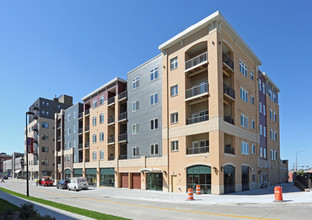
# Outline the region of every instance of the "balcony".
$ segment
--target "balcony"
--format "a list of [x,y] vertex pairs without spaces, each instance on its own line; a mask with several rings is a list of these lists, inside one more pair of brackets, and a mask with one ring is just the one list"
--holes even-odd
[[224,153],[231,154],[235,155],[233,154],[235,154],[234,147],[233,149],[232,145],[226,145],[224,149]]
[[78,149],[82,149],[83,148],[83,144],[81,143],[79,144],[78,145]]
[[85,132],[89,132],[90,128],[89,126],[85,126]]
[[83,159],[79,158],[79,163],[82,163],[83,161]]
[[185,72],[189,74],[189,73],[193,73],[202,69],[206,67],[207,67],[207,52],[205,52],[191,59],[186,61],[185,64]]
[[108,119],[108,125],[114,123],[115,121],[115,116],[110,116]]
[[201,98],[208,95],[208,82],[203,82],[198,85],[191,88],[185,91],[186,102],[187,101],[188,101]]
[[186,124],[188,125],[201,122],[209,120],[209,114],[205,114],[205,115],[198,116],[190,118],[187,119]]
[[61,128],[61,123],[57,123],[57,128]]
[[115,136],[112,136],[108,137],[108,144],[114,144],[115,142]]
[[61,140],[61,136],[58,136],[57,139],[57,141],[60,141]]
[[80,128],[78,130],[78,134],[82,134],[83,130],[84,129]]
[[85,144],[85,148],[89,148],[90,146],[90,142],[86,142]]
[[107,102],[108,102],[108,106],[111,105],[115,103],[115,96],[110,98],[109,98]]
[[118,95],[118,101],[119,101],[123,100],[127,98],[127,91],[125,91],[119,94]]
[[83,112],[80,112],[78,115],[78,117],[79,119],[83,117]]
[[187,153],[188,155],[193,154],[209,153],[209,146],[202,146],[204,147],[200,147],[192,148],[194,147],[187,148]]
[[222,60],[225,65],[224,66],[225,69],[231,71],[229,72],[234,72],[234,63],[231,59],[231,58],[227,56],[223,53],[222,54]]
[[119,160],[123,160],[127,159],[127,155],[120,155],[119,158]]
[[230,87],[225,84],[223,85],[224,87],[223,86],[224,90],[224,94],[228,97],[233,100],[235,100],[235,90],[234,90]]
[[127,141],[127,133],[122,134],[118,135],[118,142],[122,142]]
[[232,117],[230,116],[224,116],[224,121],[234,125],[234,121]]
[[108,160],[114,160],[115,158],[115,156],[110,156],[109,155]]
[[127,112],[122,112],[124,113],[120,113],[118,116],[118,121],[122,121],[127,119]]
[[86,109],[85,112],[85,116],[89,115],[90,111],[90,109]]

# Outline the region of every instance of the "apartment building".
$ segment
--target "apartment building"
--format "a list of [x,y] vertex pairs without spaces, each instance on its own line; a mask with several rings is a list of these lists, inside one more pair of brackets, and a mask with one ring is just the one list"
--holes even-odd
[[[43,176],[52,176],[54,179],[54,172],[55,160],[54,156],[55,130],[55,113],[59,113],[62,109],[66,109],[72,105],[72,96],[63,95],[58,98],[55,98],[51,100],[44,98],[39,98],[29,107],[29,111],[35,112],[37,117],[38,118],[34,118],[31,114],[29,123],[27,127],[28,131],[28,137],[34,138],[34,153],[29,153],[28,157],[29,159],[29,170],[31,179],[40,178]],[[34,111],[35,106],[38,110]],[[26,151],[26,145],[25,147],[25,153]]]
[[18,176],[18,175],[22,170],[21,166],[19,165],[20,163],[19,159],[16,158],[20,158],[24,156],[24,154],[16,152],[14,152],[11,157],[11,159],[5,160],[3,162],[3,172],[14,178]]
[[4,171],[5,173],[4,168],[4,164],[3,166],[4,161],[11,159],[13,157],[10,155],[5,154],[7,153],[0,153],[0,172],[2,175]]

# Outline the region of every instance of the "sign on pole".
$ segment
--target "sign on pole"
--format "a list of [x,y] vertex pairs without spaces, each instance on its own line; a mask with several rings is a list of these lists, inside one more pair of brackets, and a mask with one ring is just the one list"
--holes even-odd
[[28,153],[34,153],[33,146],[34,139],[32,138],[28,138]]

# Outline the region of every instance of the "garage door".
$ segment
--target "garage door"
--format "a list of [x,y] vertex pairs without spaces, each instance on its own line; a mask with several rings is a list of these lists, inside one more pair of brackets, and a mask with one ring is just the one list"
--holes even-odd
[[139,173],[133,173],[132,176],[132,188],[135,189],[141,189],[141,174]]
[[128,173],[122,173],[121,176],[121,187],[124,188],[128,188]]

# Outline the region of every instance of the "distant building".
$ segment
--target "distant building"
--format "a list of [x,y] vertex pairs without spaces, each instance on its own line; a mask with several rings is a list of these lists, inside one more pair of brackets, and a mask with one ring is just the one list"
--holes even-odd
[[12,156],[10,155],[5,154],[7,153],[0,153],[0,173],[1,175],[4,171],[3,166],[3,162],[6,160],[8,160],[12,158]]

